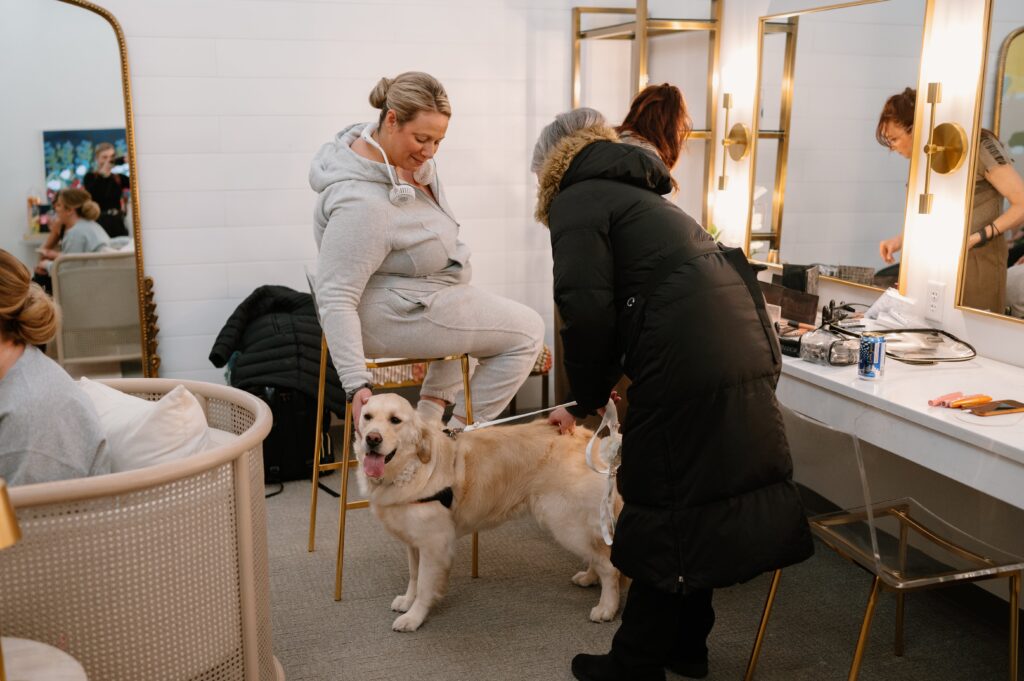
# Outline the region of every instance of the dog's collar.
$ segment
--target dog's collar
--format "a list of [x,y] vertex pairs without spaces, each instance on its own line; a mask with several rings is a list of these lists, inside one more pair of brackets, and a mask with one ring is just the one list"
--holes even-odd
[[437,501],[441,503],[446,508],[451,509],[454,499],[454,494],[451,487],[447,487],[432,495],[432,496],[417,500],[417,503],[427,503]]

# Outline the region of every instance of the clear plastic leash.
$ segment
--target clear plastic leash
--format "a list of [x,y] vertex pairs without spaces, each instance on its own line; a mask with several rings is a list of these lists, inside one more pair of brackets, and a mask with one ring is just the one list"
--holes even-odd
[[[617,411],[613,400],[609,399],[600,425],[594,432],[586,448],[586,464],[595,472],[606,475],[606,493],[601,502],[600,514],[602,535],[606,544],[611,546],[613,542],[615,521],[614,500],[617,470],[621,461],[621,443],[622,437],[620,432]],[[595,441],[599,441],[599,456],[606,466],[603,471],[594,465],[592,452]],[[605,438],[598,439],[598,434],[607,426],[609,433]]]
[[574,401],[563,404],[522,414],[519,414],[495,420],[478,422],[468,425],[460,431],[464,433],[504,423],[522,419],[555,410],[561,408],[574,406],[578,403]]

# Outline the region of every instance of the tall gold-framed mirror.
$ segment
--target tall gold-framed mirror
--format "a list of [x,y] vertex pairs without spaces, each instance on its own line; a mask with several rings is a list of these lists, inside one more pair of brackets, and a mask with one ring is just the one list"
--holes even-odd
[[985,72],[976,112],[972,180],[969,184],[968,211],[960,262],[957,299],[957,307],[1004,319],[1024,321],[1024,13],[1024,5],[1018,0],[990,0],[990,24],[987,32]]
[[899,249],[883,251],[883,243],[901,240],[907,206],[907,187],[910,174],[909,150],[917,145],[913,124],[898,140],[892,130],[878,131],[881,112],[890,96],[916,87],[920,74],[920,60],[926,14],[931,0],[867,0],[796,9],[794,0],[775,0],[759,23],[759,64],[755,108],[747,249],[750,259],[771,263],[818,264],[822,276],[850,284],[881,289],[899,283]]
[[33,270],[36,281],[53,294],[62,311],[61,330],[46,351],[74,375],[158,375],[159,363],[153,281],[144,275],[131,92],[125,38],[118,22],[106,9],[85,0],[0,0],[0,63],[7,65],[0,72],[0,89],[4,94],[0,109],[7,145],[0,159],[0,245]]

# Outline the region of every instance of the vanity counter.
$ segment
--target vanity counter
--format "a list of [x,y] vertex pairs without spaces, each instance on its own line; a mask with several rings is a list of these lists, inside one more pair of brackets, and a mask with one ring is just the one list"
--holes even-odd
[[884,379],[869,381],[858,378],[856,366],[836,367],[818,365],[792,357],[785,357],[777,394],[783,404],[841,430],[856,433],[862,440],[1024,510],[1024,413],[982,418],[959,410],[928,406],[928,400],[950,392],[983,393],[995,398],[1024,400],[1024,369],[980,357],[970,361],[923,366],[907,365],[887,358]]

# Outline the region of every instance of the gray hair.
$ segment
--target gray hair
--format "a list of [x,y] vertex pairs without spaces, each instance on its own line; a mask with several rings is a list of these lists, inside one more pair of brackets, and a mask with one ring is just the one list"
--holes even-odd
[[606,125],[606,120],[601,113],[591,108],[582,107],[564,113],[558,114],[553,122],[549,124],[542,130],[534,147],[531,164],[531,169],[535,174],[541,170],[547,157],[558,143],[564,138],[582,129]]

